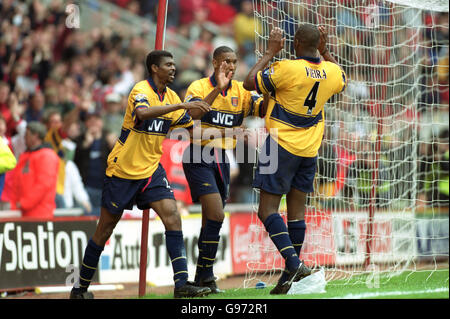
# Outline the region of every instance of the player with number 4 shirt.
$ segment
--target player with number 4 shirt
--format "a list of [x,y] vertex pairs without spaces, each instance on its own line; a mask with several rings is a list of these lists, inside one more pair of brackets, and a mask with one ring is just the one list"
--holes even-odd
[[[308,24],[303,24],[297,30],[294,38],[295,58],[276,62],[266,67],[269,62],[283,49],[285,41],[282,30],[276,27],[271,31],[266,52],[250,71],[244,82],[244,89],[255,90],[261,94],[271,94],[264,122],[269,133],[261,151],[269,160],[264,163],[259,160],[252,186],[260,189],[258,215],[278,250],[285,260],[285,269],[275,287],[271,290],[270,294],[286,294],[294,281],[298,281],[312,272],[299,258],[307,227],[304,219],[307,193],[312,192],[317,160],[317,153],[322,141],[324,129],[324,105],[331,96],[341,92],[345,89],[347,82],[345,73],[328,51],[326,44],[328,35],[324,27],[318,27]],[[278,212],[281,197],[286,193],[287,215],[287,226]],[[265,174],[263,168],[268,165],[277,167],[275,174]]]

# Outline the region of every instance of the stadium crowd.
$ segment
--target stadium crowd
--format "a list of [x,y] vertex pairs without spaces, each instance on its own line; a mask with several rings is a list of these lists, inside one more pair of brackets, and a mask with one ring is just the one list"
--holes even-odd
[[[55,151],[59,157],[59,166],[45,166],[46,170],[55,170],[54,208],[82,207],[86,214],[99,215],[102,184],[107,156],[119,135],[129,91],[135,83],[146,77],[144,65],[145,57],[150,50],[143,33],[125,37],[111,29],[100,27],[84,32],[79,29],[66,27],[65,4],[60,0],[43,2],[37,0],[25,1],[1,0],[0,5],[0,134],[11,149],[18,160],[27,147],[27,127],[27,123],[40,122],[46,126],[45,140]],[[219,45],[227,45],[236,51],[239,61],[235,78],[241,80],[255,61],[255,28],[260,28],[253,19],[252,1],[226,0],[169,0],[167,27],[169,32],[183,36],[191,45],[190,51],[177,64],[177,76],[173,88],[183,100],[185,90],[192,81],[209,75],[213,72],[210,61],[213,49]],[[448,52],[434,52],[431,47],[424,54],[429,65],[444,65],[439,71],[439,82],[424,83],[419,112],[427,113],[426,107],[435,104],[448,105]],[[251,202],[252,162],[234,164],[234,181],[231,186],[231,202]],[[25,187],[17,194],[17,181],[21,177],[13,170],[6,173],[0,205],[0,209],[21,209],[20,196],[35,196],[39,193],[32,187]],[[157,0],[109,0],[114,4],[152,21],[156,21]],[[448,14],[430,14],[442,26],[433,26],[431,18],[425,22],[430,28],[429,36],[438,41],[448,41]],[[421,158],[436,155],[448,157],[448,148],[431,153],[425,146],[435,144],[429,143],[419,149]],[[367,89],[355,82],[349,94],[362,95],[367,94]],[[424,176],[436,168],[430,159],[430,164],[421,166]],[[344,16],[343,23],[358,23],[358,17]],[[440,145],[448,144],[448,131],[439,137],[444,140]],[[448,174],[448,166],[438,170],[444,174]],[[448,48],[448,43],[436,47]],[[433,77],[424,77],[425,82]],[[261,123],[247,123],[256,126]]]

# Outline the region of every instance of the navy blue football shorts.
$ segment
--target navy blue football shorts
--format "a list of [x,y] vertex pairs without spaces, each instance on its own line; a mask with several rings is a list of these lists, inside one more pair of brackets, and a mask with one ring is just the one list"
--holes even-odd
[[253,182],[253,187],[258,188],[270,193],[277,194],[288,194],[292,187],[303,192],[308,193],[313,192],[313,184],[316,171],[317,161],[317,157],[302,157],[294,155],[283,148],[269,136],[268,136],[259,155],[258,162]]
[[175,199],[170,185],[167,179],[165,170],[160,163],[158,167],[151,177],[143,179],[135,180],[125,179],[113,176],[111,177],[106,176],[104,180],[104,185],[102,195],[102,207],[105,207],[110,212],[114,214],[122,213],[126,209],[132,209],[135,203],[140,210],[149,209],[152,202],[164,199]]
[[186,178],[190,188],[192,200],[195,203],[199,202],[199,197],[203,195],[214,193],[219,193],[221,197],[223,206],[224,206],[229,195],[230,173],[230,165],[225,150],[218,148],[213,148],[205,146],[201,146],[191,143],[185,150],[183,154],[183,167]]

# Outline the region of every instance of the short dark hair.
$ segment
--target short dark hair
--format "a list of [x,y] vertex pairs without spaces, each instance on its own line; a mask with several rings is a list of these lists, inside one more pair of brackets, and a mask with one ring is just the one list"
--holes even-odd
[[311,24],[303,24],[301,25],[300,25],[295,34],[295,39],[297,39],[302,46],[306,48],[316,49],[318,47],[320,40],[320,33],[317,27]]
[[213,53],[213,59],[217,59],[221,54],[230,52],[234,52],[234,50],[227,46],[220,46],[216,48]]
[[147,70],[150,75],[152,74],[151,67],[153,65],[161,66],[160,65],[161,61],[163,57],[166,57],[173,58],[173,56],[170,52],[163,50],[154,50],[147,55],[146,60],[146,66]]
[[36,121],[30,121],[32,122],[28,122],[26,127],[31,133],[36,134],[37,134],[39,138],[43,141],[44,140],[47,133],[47,129],[43,123]]

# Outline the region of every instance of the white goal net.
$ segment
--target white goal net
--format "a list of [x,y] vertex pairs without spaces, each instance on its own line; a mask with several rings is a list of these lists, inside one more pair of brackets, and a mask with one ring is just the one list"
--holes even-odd
[[[285,47],[277,59],[294,58],[293,37],[300,22],[326,26],[329,34],[328,48],[346,72],[349,80],[348,88],[343,94],[333,97],[325,107],[325,133],[319,156],[314,192],[309,196],[306,215],[307,231],[300,257],[309,266],[316,269],[325,267],[328,280],[340,278],[345,282],[350,278],[375,270],[393,275],[404,270],[439,270],[441,261],[448,265],[449,148],[448,141],[449,92],[448,79],[449,65],[448,54],[448,1],[301,0],[279,1],[253,0],[255,19],[261,26],[255,32],[256,54],[258,59],[265,51],[270,30],[274,27],[283,28],[286,40]],[[258,193],[255,189],[249,258],[244,286],[251,287],[264,275],[271,275],[269,283],[274,284],[278,276],[273,276],[284,268],[284,262],[257,217]],[[282,202],[279,212],[285,216],[285,206]]]

